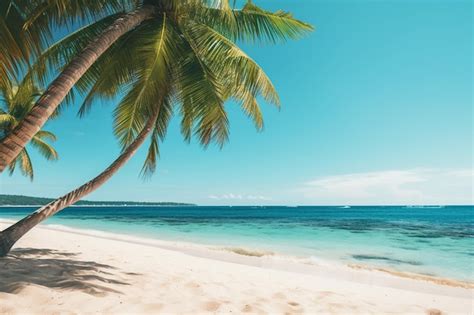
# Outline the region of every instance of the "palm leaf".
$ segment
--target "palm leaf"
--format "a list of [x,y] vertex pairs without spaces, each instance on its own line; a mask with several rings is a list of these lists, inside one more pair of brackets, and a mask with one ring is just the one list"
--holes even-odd
[[256,42],[257,41],[264,41],[274,43],[280,41],[290,39],[298,39],[314,29],[311,25],[296,19],[289,13],[281,10],[274,12],[267,11],[260,8],[250,1],[248,1],[241,10],[232,9],[233,19],[226,18],[227,14],[225,11],[213,8],[202,8],[193,16],[196,21],[201,22],[215,29],[219,32],[232,40]]
[[152,111],[150,106],[159,106],[164,98],[168,84],[168,69],[167,65],[170,63],[174,50],[173,40],[177,40],[173,36],[171,25],[168,21],[165,14],[162,19],[153,21],[157,24],[152,31],[141,39],[143,41],[140,53],[143,60],[143,67],[137,72],[136,77],[131,86],[128,92],[121,101],[114,112],[114,130],[123,147],[129,145],[144,126],[147,117]]
[[[0,138],[9,133],[16,125],[30,110],[39,94],[39,90],[33,83],[30,76],[26,76],[18,85],[12,86],[10,81],[9,88],[3,87],[1,90],[3,98],[4,108],[0,108]],[[30,142],[29,145],[36,148],[47,160],[56,160],[58,157],[56,150],[49,144],[45,141],[56,141],[56,136],[48,131],[40,130],[35,135]],[[18,167],[22,174],[33,180],[33,166],[29,154],[24,148],[17,157],[7,166],[11,175]]]
[[140,26],[124,35],[105,52],[89,69],[77,84],[77,88],[85,95],[83,102],[78,112],[79,116],[82,117],[89,112],[94,100],[98,99],[111,99],[117,95],[120,91],[136,78],[138,70],[143,67],[143,57],[141,59],[140,48],[143,44],[143,39],[150,35],[153,25],[145,24]]
[[59,40],[44,51],[34,64],[28,75],[44,84],[51,76],[51,71],[56,71],[60,70],[64,67],[95,38],[101,33],[114,21],[122,15],[120,14],[114,14],[100,20],[78,29]]
[[177,97],[183,107],[181,111],[183,115],[182,124],[182,129],[185,139],[189,139],[190,129],[196,121],[196,129],[195,133],[199,138],[201,145],[207,147],[213,139],[221,146],[228,140],[228,119],[224,107],[223,92],[224,88],[216,75],[202,58],[200,48],[194,39],[192,34],[188,30],[188,25],[181,25],[180,28],[185,39],[190,52],[187,59],[180,62],[177,74],[177,80],[180,85],[177,91]]
[[[76,27],[80,27],[94,22],[108,16],[133,9],[133,1],[113,0],[76,0],[72,1],[68,0],[22,0],[23,4],[21,6],[24,8],[28,8],[24,14],[26,17],[23,28],[30,33],[34,33],[38,37],[42,37],[45,45],[50,44],[54,34],[53,30],[59,27],[64,27],[70,30]],[[23,3],[27,1],[31,1],[28,6]]]
[[165,99],[163,103],[160,105],[158,118],[157,118],[154,129],[150,138],[150,144],[148,148],[147,155],[144,162],[141,173],[144,178],[149,177],[155,172],[159,155],[159,142],[164,140],[169,123],[173,112],[172,107],[172,103],[169,99]]
[[26,150],[27,149],[23,149],[15,159],[10,164],[8,168],[9,170],[9,174],[12,175],[16,169],[17,165],[19,167],[20,171],[23,175],[29,177],[31,181],[32,180],[34,179],[34,173],[33,168],[30,157]]
[[[262,95],[268,102],[279,105],[279,98],[272,83],[260,67],[233,43],[222,35],[207,26],[200,24],[188,24],[187,28],[189,37],[195,46],[200,59],[205,61],[216,75],[218,75],[218,79],[225,88],[224,99],[233,98],[240,102],[245,113],[253,119],[257,129],[260,130],[263,128],[263,118],[256,99],[257,95]],[[185,126],[189,125],[189,118],[184,120]]]
[[[58,159],[58,155],[55,149],[41,138],[42,137],[37,135],[39,134],[36,134],[32,139],[30,143],[31,145],[37,149],[40,154],[48,160],[56,160]],[[43,138],[46,136],[43,133]],[[52,135],[48,135],[49,138]],[[56,138],[53,135],[54,139]],[[47,132],[42,131],[45,133]]]
[[56,135],[55,135],[51,132],[43,130],[41,130],[37,132],[35,136],[36,137],[43,140],[56,141],[57,139]]
[[0,113],[0,130],[11,130],[17,124],[17,120],[16,119],[13,115],[6,113],[2,111],[4,113]]

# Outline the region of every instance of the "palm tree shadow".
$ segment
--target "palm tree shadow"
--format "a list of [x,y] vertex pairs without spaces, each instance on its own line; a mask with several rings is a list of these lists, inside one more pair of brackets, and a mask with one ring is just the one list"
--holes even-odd
[[0,292],[11,293],[15,293],[21,291],[25,286],[33,284],[50,288],[55,288],[71,290],[78,290],[92,295],[99,296],[105,295],[112,292],[117,293],[122,293],[107,286],[107,284],[120,285],[128,285],[130,284],[117,279],[117,270],[114,274],[111,272],[117,269],[113,266],[102,264],[92,261],[86,261],[74,259],[79,254],[48,249],[19,248],[12,250],[6,258],[0,258]]

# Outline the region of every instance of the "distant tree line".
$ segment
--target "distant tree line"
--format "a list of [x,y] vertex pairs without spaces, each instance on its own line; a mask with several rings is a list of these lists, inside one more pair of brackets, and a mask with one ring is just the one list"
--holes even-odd
[[[25,205],[44,205],[50,203],[55,199],[49,198],[37,197],[18,195],[6,195],[0,194],[0,206],[5,206],[10,205],[14,206]],[[146,202],[124,201],[93,201],[81,200],[74,204],[77,205],[107,205],[116,206],[120,205],[153,206],[195,206],[195,204],[172,202]]]

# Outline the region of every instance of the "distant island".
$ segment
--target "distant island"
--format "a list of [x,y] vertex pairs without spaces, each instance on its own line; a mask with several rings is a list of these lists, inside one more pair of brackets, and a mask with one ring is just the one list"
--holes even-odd
[[[75,203],[76,206],[197,206],[194,204],[187,203],[169,202],[147,202],[125,201],[92,201],[82,200]],[[10,195],[0,194],[0,206],[32,206],[45,205],[50,202],[55,199],[49,198],[37,197],[18,195]]]

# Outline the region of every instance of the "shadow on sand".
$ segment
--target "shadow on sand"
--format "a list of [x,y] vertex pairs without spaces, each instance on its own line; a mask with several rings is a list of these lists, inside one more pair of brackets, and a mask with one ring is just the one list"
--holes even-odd
[[54,288],[72,290],[78,290],[93,295],[99,296],[104,295],[110,292],[121,293],[107,286],[107,284],[120,285],[128,285],[128,283],[115,279],[117,277],[112,273],[116,268],[111,266],[90,261],[85,261],[74,259],[79,254],[46,249],[19,248],[12,250],[6,258],[0,258],[0,292],[13,293],[20,291],[24,287],[29,284],[44,286],[50,288]]

